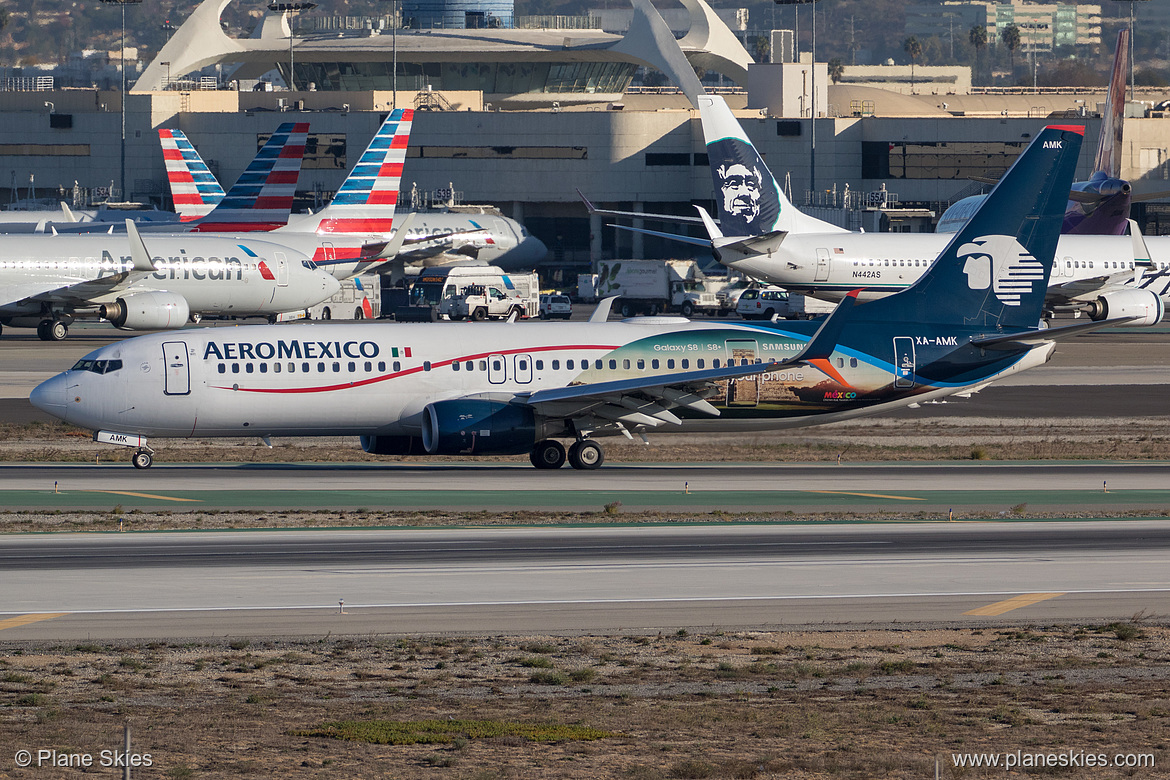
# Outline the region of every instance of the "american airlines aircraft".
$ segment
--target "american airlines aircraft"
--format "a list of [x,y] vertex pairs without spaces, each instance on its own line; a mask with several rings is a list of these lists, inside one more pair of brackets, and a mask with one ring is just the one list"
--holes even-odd
[[[862,300],[878,298],[904,288],[918,280],[954,235],[910,233],[853,233],[799,212],[786,197],[724,100],[718,96],[697,96],[720,216],[718,224],[700,207],[700,218],[710,236],[708,240],[622,226],[618,227],[709,247],[722,264],[791,291],[837,301],[862,286]],[[1170,237],[1143,238],[1135,236],[1061,236],[1047,294],[1046,315],[1058,310],[1084,311],[1095,321],[1125,317],[1135,324],[1152,325],[1161,320],[1170,291]],[[599,210],[603,214],[621,216],[650,216]]]
[[[20,230],[7,230],[0,223],[0,232],[72,234],[122,233],[126,218],[134,219],[140,233],[165,233],[172,234],[205,230],[239,233],[270,230],[288,223],[304,152],[308,123],[290,123],[279,126],[226,195],[201,159],[187,160],[194,151],[180,131],[160,129],[164,158],[175,201],[197,210],[200,216],[189,216],[179,224],[180,216],[169,212],[105,210],[105,221],[79,219],[64,203],[55,217]],[[112,213],[121,213],[121,219],[112,224],[107,217]],[[157,219],[163,213],[173,219]]]
[[197,235],[151,236],[148,249],[132,222],[127,221],[127,233],[111,235],[0,236],[0,326],[35,327],[41,340],[54,341],[66,338],[69,325],[78,317],[104,318],[120,328],[131,330],[181,328],[191,315],[225,314],[238,316],[273,315],[304,308],[337,293],[339,282],[315,267],[309,257],[268,241]]
[[[405,237],[403,250],[398,253],[397,260],[410,264],[436,265],[451,262],[467,263],[472,260],[503,267],[507,270],[530,269],[547,255],[547,247],[521,224],[499,214],[478,214],[437,211],[418,213]],[[176,209],[185,221],[205,214],[223,195],[218,183],[188,139],[180,131],[160,130],[172,194]],[[317,229],[312,215],[292,217],[291,226],[285,232],[313,232]],[[400,187],[400,172],[391,185],[396,193]],[[377,152],[378,148],[370,147],[362,158]],[[412,117],[403,112],[402,117],[408,124]],[[408,138],[409,124],[400,136]],[[317,261],[328,267],[324,257],[317,257]]]
[[998,379],[1048,361],[1058,339],[1105,325],[1093,322],[1046,330],[1037,326],[1084,128],[1050,127],[1039,133],[973,217],[913,287],[863,304],[855,290],[823,322],[701,323],[671,316],[606,322],[612,300],[601,305],[590,323],[419,325],[402,324],[270,326],[196,330],[139,337],[93,351],[68,370],[39,385],[29,397],[35,406],[70,423],[94,430],[97,441],[134,448],[133,466],[146,469],[154,460],[148,437],[184,437],[356,435],[366,451],[382,454],[528,454],[537,468],[599,468],[605,456],[596,438],[661,430],[724,431],[775,429],[852,419],[955,394],[968,395]]

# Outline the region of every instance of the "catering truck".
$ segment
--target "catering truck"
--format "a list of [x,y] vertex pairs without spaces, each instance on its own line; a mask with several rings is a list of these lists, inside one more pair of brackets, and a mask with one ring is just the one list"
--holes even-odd
[[707,290],[703,273],[693,260],[611,260],[598,263],[595,290],[597,299],[618,296],[615,307],[624,317],[639,314],[679,313],[688,317],[698,313],[714,315],[720,311],[720,303],[715,293]]

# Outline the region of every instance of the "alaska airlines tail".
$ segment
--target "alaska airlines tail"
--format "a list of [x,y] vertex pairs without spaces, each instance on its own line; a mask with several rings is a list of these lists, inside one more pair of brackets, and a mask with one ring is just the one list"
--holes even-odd
[[391,234],[394,215],[414,111],[410,109],[397,109],[389,115],[338,191],[331,203],[308,220],[298,220],[295,226],[290,225],[286,230],[312,231],[321,234]]
[[1037,135],[921,278],[912,286],[896,294],[861,305],[857,316],[861,319],[985,328],[993,332],[1036,328],[1040,320],[1069,191],[1083,139],[1083,126],[1049,126]]
[[779,233],[848,232],[839,227],[803,214],[787,199],[773,176],[722,97],[713,95],[698,95],[698,101],[709,162],[715,186],[721,233],[727,238],[757,236]]
[[198,153],[182,131],[159,128],[158,131],[175,211],[179,214],[181,221],[193,220],[208,215],[216,205],[223,200],[225,193]]
[[279,126],[221,201],[193,230],[200,232],[233,232],[268,231],[288,223],[304,153],[309,123],[284,123]]

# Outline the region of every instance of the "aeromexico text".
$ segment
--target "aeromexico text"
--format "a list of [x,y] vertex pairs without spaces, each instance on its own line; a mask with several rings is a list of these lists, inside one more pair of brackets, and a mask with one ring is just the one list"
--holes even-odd
[[[190,279],[201,280],[242,280],[244,263],[239,257],[188,257],[183,249],[180,256],[151,258],[159,269],[151,274],[152,278],[163,280]],[[115,259],[109,251],[103,250],[100,260],[99,277],[133,270],[133,262],[130,256]]]
[[377,357],[380,352],[379,344],[371,341],[355,341],[337,342],[294,340],[280,340],[275,342],[247,343],[243,342],[218,344],[210,341],[205,347],[204,360],[215,358],[221,360],[245,360],[254,359],[263,360],[276,359],[371,358]]

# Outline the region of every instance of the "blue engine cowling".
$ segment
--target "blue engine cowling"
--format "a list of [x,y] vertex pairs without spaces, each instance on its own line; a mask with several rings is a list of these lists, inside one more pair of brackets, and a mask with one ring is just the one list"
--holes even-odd
[[479,399],[461,399],[433,402],[424,408],[422,427],[422,441],[427,453],[448,455],[461,454],[520,454],[530,451],[537,440],[537,426],[533,410],[525,406],[510,404],[505,402]]

